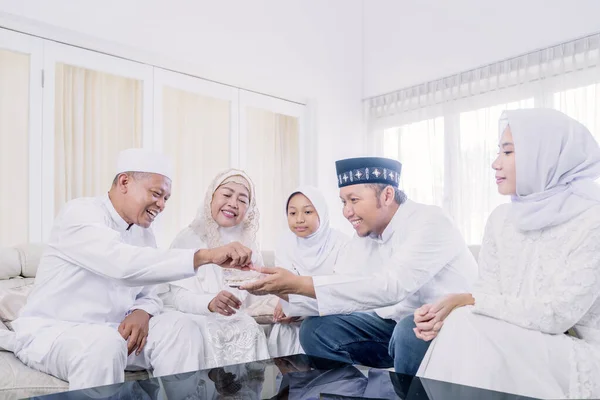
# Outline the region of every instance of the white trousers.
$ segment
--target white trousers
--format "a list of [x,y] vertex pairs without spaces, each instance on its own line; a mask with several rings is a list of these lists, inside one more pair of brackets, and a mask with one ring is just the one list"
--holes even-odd
[[198,337],[198,329],[194,321],[184,314],[176,312],[166,312],[150,319],[147,342],[143,350],[138,356],[135,352],[127,356],[127,343],[117,331],[118,327],[96,324],[75,324],[56,339],[48,352],[39,363],[28,359],[26,347],[18,352],[18,358],[30,367],[68,381],[70,390],[73,390],[124,382],[124,370],[136,370],[153,369],[154,376],[161,376],[197,370],[202,368],[200,361],[204,359],[204,350],[202,337]]

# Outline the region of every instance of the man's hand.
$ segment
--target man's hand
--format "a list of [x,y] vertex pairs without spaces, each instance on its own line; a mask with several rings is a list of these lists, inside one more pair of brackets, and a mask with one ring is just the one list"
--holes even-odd
[[310,297],[315,298],[314,287],[312,283],[312,277],[308,276],[299,276],[284,268],[274,267],[253,268],[268,276],[252,282],[242,284],[239,290],[245,290],[254,295],[262,295],[273,294],[282,297],[289,294],[299,294]]
[[240,309],[242,302],[238,298],[231,293],[225,290],[223,290],[217,294],[213,300],[209,303],[208,308],[211,312],[216,312],[222,315],[226,316],[230,316],[236,313],[234,309]]
[[140,309],[136,309],[124,319],[118,327],[118,331],[127,342],[128,356],[136,349],[136,355],[139,355],[143,349],[146,343],[149,330],[149,323],[150,315],[146,312]]
[[244,270],[249,270],[252,263],[252,250],[244,246],[238,242],[233,242],[223,246],[215,248],[209,250],[209,254],[211,262],[225,268],[232,268]]

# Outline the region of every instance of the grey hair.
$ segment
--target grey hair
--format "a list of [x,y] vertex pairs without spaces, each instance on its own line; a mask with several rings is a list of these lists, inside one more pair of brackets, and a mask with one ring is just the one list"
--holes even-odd
[[[407,195],[403,191],[396,187],[392,186],[394,190],[394,199],[397,204],[401,205],[405,203],[407,199]],[[367,184],[367,186],[375,190],[376,196],[378,199],[384,189],[391,185],[383,183],[374,183],[372,184]]]

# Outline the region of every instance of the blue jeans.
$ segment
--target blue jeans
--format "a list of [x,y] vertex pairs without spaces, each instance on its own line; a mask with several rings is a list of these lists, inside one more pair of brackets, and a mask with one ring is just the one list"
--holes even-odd
[[300,342],[307,355],[325,358],[351,364],[358,364],[378,368],[389,368],[393,366],[396,372],[408,375],[415,375],[430,343],[416,338],[413,330],[415,326],[412,315],[404,318],[398,323],[392,320],[383,319],[374,313],[358,312],[347,315],[336,315],[321,317],[311,317],[303,321],[300,330]]

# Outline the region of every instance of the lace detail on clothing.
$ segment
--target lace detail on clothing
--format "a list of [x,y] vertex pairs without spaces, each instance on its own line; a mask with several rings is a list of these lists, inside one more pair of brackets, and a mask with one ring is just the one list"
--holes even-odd
[[249,316],[241,314],[231,317],[227,317],[219,315],[213,315],[206,317],[206,332],[207,334],[206,343],[211,349],[206,352],[206,368],[249,362],[268,357],[266,350],[266,337],[261,327]]
[[[473,312],[499,319],[528,329],[559,335],[573,327],[581,339],[572,338],[573,346],[570,373],[570,391],[573,398],[600,397],[600,207],[594,207],[568,223],[538,231],[519,231],[508,217],[494,240],[498,244],[499,290],[495,293],[474,293],[475,301]],[[480,268],[487,268],[496,265],[485,263]]]
[[569,398],[576,399],[585,399],[598,398],[600,395],[600,381],[599,377],[600,369],[600,351],[594,348],[590,345],[576,338],[572,338],[573,342],[573,351],[571,355],[571,371],[575,371],[571,376],[570,383]]
[[[503,245],[499,248],[500,260],[500,293],[484,296],[485,302],[476,301],[476,311],[510,322],[523,327],[549,333],[561,333],[576,325],[588,320],[588,314],[594,315],[600,308],[598,297],[600,293],[600,220],[594,213],[600,213],[595,209],[568,223],[544,230],[523,233],[517,230],[511,222],[507,221],[497,241]],[[600,325],[593,328],[600,329]]]
[[498,247],[496,241],[495,229],[498,222],[494,223],[495,218],[503,221],[504,217],[493,218],[498,214],[503,214],[503,208],[497,208],[487,222],[478,261],[479,269],[479,278],[474,286],[474,292],[489,293],[500,293],[500,268],[498,254]]

